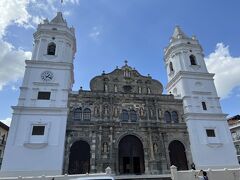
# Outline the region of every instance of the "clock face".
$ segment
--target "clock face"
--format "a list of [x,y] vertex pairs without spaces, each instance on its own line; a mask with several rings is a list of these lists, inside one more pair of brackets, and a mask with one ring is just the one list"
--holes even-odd
[[44,71],[41,75],[41,79],[44,81],[51,81],[53,78],[53,73],[50,71]]

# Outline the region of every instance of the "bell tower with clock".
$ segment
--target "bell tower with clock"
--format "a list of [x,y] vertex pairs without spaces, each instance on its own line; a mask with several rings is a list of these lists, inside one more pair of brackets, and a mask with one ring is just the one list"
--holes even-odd
[[68,108],[67,110],[68,95],[74,82],[73,69],[73,61],[76,50],[76,44],[74,28],[69,28],[66,22],[63,18],[61,12],[58,12],[56,17],[50,21],[46,20],[41,24],[39,24],[37,30],[34,34],[34,46],[31,60],[26,60],[26,67],[23,82],[20,88],[20,95],[17,105],[13,107],[13,116],[5,151],[0,176],[47,175],[62,174],[62,170],[64,155],[64,147],[66,127]]
[[232,168],[239,167],[237,160],[235,148],[233,144],[232,139],[226,119],[226,115],[222,111],[218,95],[214,83],[214,74],[208,72],[204,59],[203,50],[199,42],[195,36],[189,37],[181,30],[179,26],[176,26],[169,44],[165,50],[164,55],[164,59],[167,71],[168,78],[167,91],[172,94],[175,98],[183,100],[184,118],[187,124],[190,141],[190,144],[192,156],[197,169],[206,169],[210,168],[215,169]]

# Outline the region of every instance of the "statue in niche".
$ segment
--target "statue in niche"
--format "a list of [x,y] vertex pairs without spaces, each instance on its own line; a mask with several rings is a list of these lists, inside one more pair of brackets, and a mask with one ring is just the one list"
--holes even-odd
[[97,106],[95,106],[94,111],[94,115],[98,117],[100,114],[99,107]]
[[161,109],[158,109],[158,117],[161,118],[162,114],[162,113]]
[[104,106],[104,116],[107,117],[108,115],[108,106]]
[[107,142],[104,142],[103,145],[103,150],[102,148],[103,153],[107,153],[108,151],[108,147]]
[[71,138],[72,135],[70,133],[67,137],[67,143],[70,144]]
[[114,117],[118,117],[118,108],[116,106],[114,109]]
[[155,142],[153,145],[153,149],[154,153],[157,153],[158,151],[158,146]]
[[142,116],[144,116],[144,112],[143,108],[140,108],[140,116],[144,117]]
[[153,111],[150,107],[149,111],[149,115],[152,119],[153,117]]

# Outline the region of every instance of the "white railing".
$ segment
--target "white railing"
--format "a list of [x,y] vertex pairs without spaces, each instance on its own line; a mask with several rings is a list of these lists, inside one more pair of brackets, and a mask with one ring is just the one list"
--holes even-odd
[[102,174],[93,174],[85,175],[87,174],[81,175],[63,175],[47,176],[44,175],[40,176],[30,176],[24,177],[20,176],[16,177],[8,177],[0,178],[0,180],[69,180],[82,177],[93,177],[91,178],[101,176],[105,175],[104,176],[104,177],[109,176],[104,173]]
[[[207,175],[210,180],[240,180],[240,168],[235,168],[237,169],[211,169],[205,170],[207,173]],[[178,171],[177,172],[177,167],[173,166],[171,166],[171,176],[172,180],[198,180],[198,178],[197,173],[200,171],[196,170]]]
[[112,172],[110,167],[108,167],[105,169],[105,173],[86,174],[68,175],[69,174],[61,175],[57,175],[47,176],[43,175],[39,176],[20,176],[16,175],[15,177],[0,177],[0,180],[69,180],[77,178],[94,178],[92,179],[99,177],[112,177]]

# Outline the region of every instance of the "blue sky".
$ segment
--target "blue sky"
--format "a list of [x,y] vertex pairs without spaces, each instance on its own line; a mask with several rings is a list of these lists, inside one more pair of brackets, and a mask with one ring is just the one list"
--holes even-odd
[[75,78],[74,90],[78,90],[81,86],[85,89],[89,89],[89,81],[95,76],[101,74],[103,70],[110,72],[117,66],[122,66],[126,58],[130,66],[134,67],[143,75],[151,74],[152,77],[159,80],[165,87],[167,83],[166,73],[163,61],[163,50],[168,44],[175,25],[180,25],[183,31],[189,36],[196,35],[203,47],[207,65],[210,72],[216,73],[216,85],[221,101],[223,112],[232,116],[239,113],[240,103],[240,46],[239,39],[240,25],[239,23],[240,13],[239,9],[240,5],[240,1],[214,0],[209,1],[205,0],[198,1],[190,0],[147,0],[65,0],[61,7],[60,0],[22,0],[17,2],[13,2],[8,0],[1,0],[0,5],[0,12],[3,12],[0,18],[0,48],[4,52],[0,57],[0,119],[4,122],[10,122],[12,110],[10,106],[16,105],[24,70],[24,59],[30,58],[31,54],[33,41],[32,36],[36,29],[36,25],[44,18],[52,19],[59,10],[63,11],[69,26],[74,26],[76,31],[77,45],[77,52],[75,58],[74,68]]

